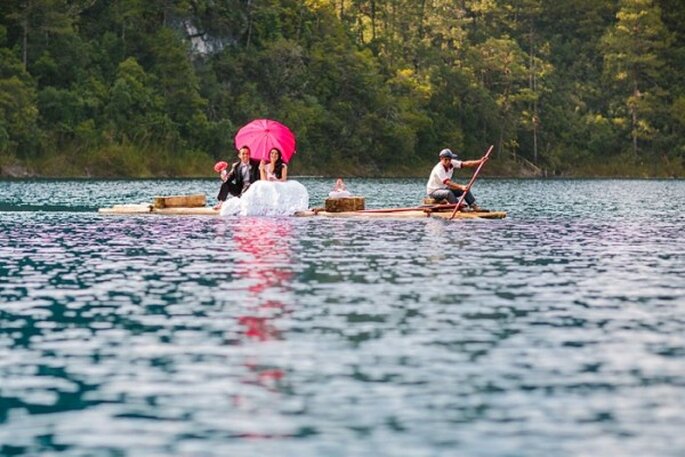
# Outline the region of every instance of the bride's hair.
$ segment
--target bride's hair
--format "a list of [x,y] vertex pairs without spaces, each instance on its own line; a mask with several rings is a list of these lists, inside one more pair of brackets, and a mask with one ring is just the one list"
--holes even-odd
[[274,165],[273,174],[279,179],[281,179],[282,175],[282,171],[284,163],[282,159],[282,155],[281,151],[277,148],[272,148],[270,152],[275,150],[278,154],[278,158],[275,163]]

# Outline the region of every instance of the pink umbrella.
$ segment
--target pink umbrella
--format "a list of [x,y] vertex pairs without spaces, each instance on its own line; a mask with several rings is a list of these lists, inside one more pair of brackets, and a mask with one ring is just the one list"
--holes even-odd
[[267,119],[258,119],[252,121],[240,129],[235,137],[235,145],[237,149],[247,145],[250,149],[250,156],[252,159],[270,161],[269,153],[271,149],[276,148],[280,150],[284,162],[288,163],[295,152],[296,141],[295,137],[291,130],[286,126],[276,121]]

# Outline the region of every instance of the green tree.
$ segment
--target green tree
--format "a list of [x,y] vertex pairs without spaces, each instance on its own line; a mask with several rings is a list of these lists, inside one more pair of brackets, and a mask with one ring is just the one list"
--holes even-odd
[[499,109],[499,115],[500,125],[497,144],[498,151],[507,150],[514,152],[518,144],[516,131],[522,118],[522,112],[526,103],[531,101],[531,93],[527,90],[528,72],[526,65],[527,56],[514,40],[508,37],[501,38],[491,38],[474,48],[473,64],[481,82],[494,99]]
[[159,141],[167,145],[173,145],[176,138],[171,120],[164,113],[164,99],[155,91],[154,84],[155,77],[148,75],[139,63],[133,58],[128,58],[120,64],[117,73],[117,77],[111,88],[109,98],[105,110],[108,117],[113,139],[120,141],[130,141],[145,144],[152,141]]
[[16,155],[20,157],[26,157],[35,152],[36,146],[38,110],[36,106],[36,93],[33,82],[29,74],[25,71],[22,63],[13,53],[6,49],[0,48],[0,151],[4,154]]
[[621,0],[619,4],[620,8],[616,16],[617,21],[603,37],[602,48],[604,55],[604,70],[610,84],[619,94],[623,94],[622,103],[617,106],[615,115],[620,119],[623,112],[628,113],[633,154],[638,155],[638,140],[651,140],[657,132],[656,128],[652,120],[662,92],[659,86],[659,75],[663,65],[662,53],[669,45],[671,38],[661,19],[661,10],[650,0]]
[[174,32],[168,28],[161,28],[154,36],[151,48],[153,64],[150,71],[156,76],[155,81],[160,87],[159,91],[164,101],[166,116],[174,122],[181,131],[181,137],[192,138],[197,123],[203,124],[207,121],[204,112],[206,101],[199,94],[199,83],[190,59],[187,43],[175,38]]

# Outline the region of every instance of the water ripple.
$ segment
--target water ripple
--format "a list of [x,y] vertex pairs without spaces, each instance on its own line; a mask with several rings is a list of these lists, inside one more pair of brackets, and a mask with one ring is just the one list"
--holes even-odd
[[[685,189],[683,181],[639,181],[649,204],[635,204],[632,181],[482,181],[477,195],[483,203],[510,211],[503,221],[382,220],[161,217],[101,217],[92,208],[167,193],[212,192],[216,184],[206,180],[152,181],[17,181],[0,183],[0,254],[0,454],[137,455],[411,455],[682,455],[685,397],[685,273],[682,205]],[[413,205],[421,196],[423,181],[350,180],[349,185],[370,196],[369,207]],[[330,182],[308,180],[314,206],[326,195]],[[47,205],[34,205],[30,199],[57,186],[59,198]]]

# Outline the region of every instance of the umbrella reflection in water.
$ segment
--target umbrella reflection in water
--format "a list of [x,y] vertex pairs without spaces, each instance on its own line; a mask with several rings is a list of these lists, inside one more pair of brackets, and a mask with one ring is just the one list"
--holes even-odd
[[[238,317],[238,322],[243,327],[244,345],[283,341],[283,336],[275,324],[277,318],[287,312],[286,305],[280,297],[286,296],[293,273],[288,269],[291,262],[291,254],[288,243],[292,228],[288,219],[258,218],[251,218],[249,222],[237,224],[233,233],[233,240],[239,259],[236,263],[236,276],[249,281],[245,300],[249,305],[249,312]],[[255,347],[243,364],[253,376],[243,382],[247,384],[261,386],[276,395],[282,394],[285,377],[285,371],[280,367],[260,362],[259,347]],[[251,432],[243,435],[252,438],[270,438],[288,436],[288,433]],[[234,398],[235,407],[249,410],[256,405],[250,405],[250,397],[241,395]]]

